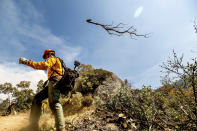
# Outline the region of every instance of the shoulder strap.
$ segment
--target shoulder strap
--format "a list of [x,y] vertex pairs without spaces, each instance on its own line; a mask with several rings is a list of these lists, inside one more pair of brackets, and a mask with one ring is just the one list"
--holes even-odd
[[59,59],[64,70],[65,72],[66,68],[66,65],[62,59],[58,57],[57,58]]
[[62,75],[60,73],[53,69],[54,66],[56,65],[57,61],[56,62],[51,69],[53,72],[51,75],[50,78],[54,73],[55,72],[61,76],[62,76],[66,70],[66,65],[62,59],[58,57],[55,58],[58,58],[60,62],[63,69],[62,71]]

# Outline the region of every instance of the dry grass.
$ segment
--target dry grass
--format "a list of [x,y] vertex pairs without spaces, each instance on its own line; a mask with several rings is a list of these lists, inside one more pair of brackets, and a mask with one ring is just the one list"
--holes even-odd
[[[94,105],[92,105],[93,101],[93,99],[91,95],[86,95],[88,96],[83,97],[81,93],[77,93],[72,95],[72,98],[63,98],[62,100],[62,104],[64,112],[65,120],[66,125],[72,125],[83,119],[91,114],[95,109]],[[47,110],[47,112],[41,116],[40,123],[39,121],[39,126],[41,131],[51,131],[55,130],[54,126],[55,124],[54,117],[51,112],[48,105]]]
[[54,118],[51,113],[46,113],[42,115],[39,123],[40,131],[53,131],[54,129],[55,123]]
[[90,107],[92,105],[93,101],[92,95],[90,94],[86,96],[85,96],[82,101],[82,106],[85,107]]
[[83,97],[81,94],[82,93],[75,93],[77,94],[73,94],[72,97],[73,98],[68,99],[65,103],[61,104],[63,105],[64,115],[67,116],[72,115],[78,112],[82,109],[82,104],[81,104]]
[[91,114],[95,112],[95,106],[91,105],[93,106],[87,107],[85,107],[82,109],[77,113],[67,116],[65,116],[65,120],[66,128],[71,128],[69,127],[75,126],[81,123],[83,123],[84,118],[85,119],[90,119],[88,118],[92,115]]

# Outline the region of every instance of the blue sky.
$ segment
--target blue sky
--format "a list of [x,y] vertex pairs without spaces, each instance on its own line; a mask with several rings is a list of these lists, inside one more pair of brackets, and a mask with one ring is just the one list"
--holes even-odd
[[[57,1],[51,0],[46,1],[40,0],[12,0],[0,0],[0,38],[1,42],[0,69],[0,83],[11,82],[15,84],[22,80],[31,80],[34,87],[39,79],[46,79],[46,73],[42,71],[36,71],[27,67],[18,64],[18,57],[24,57],[38,61],[42,61],[42,52],[49,47],[56,51],[57,56],[62,57],[69,67],[73,67],[72,63],[75,59],[80,61],[85,64],[90,64],[97,68],[102,68],[113,72],[122,79],[127,79],[133,84],[134,88],[141,88],[142,85],[152,85],[153,89],[160,86],[160,78],[161,74],[159,65],[167,59],[171,55],[173,48],[180,56],[183,52],[186,60],[189,60],[197,55],[190,50],[197,50],[196,41],[197,43],[197,35],[194,30],[192,21],[197,17],[197,9],[195,0],[107,0],[86,0],[80,1],[74,0],[70,1],[62,0]],[[130,25],[134,25],[140,34],[151,33],[151,36],[147,39],[138,37],[136,41],[125,35],[120,37],[108,35],[102,28],[84,22],[88,18],[101,23],[109,24],[113,21],[116,25],[120,22]]]

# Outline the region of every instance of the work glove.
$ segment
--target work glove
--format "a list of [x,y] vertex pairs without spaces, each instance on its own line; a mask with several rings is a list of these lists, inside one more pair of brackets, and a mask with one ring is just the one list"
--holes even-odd
[[19,64],[22,64],[27,65],[27,64],[29,60],[25,58],[21,57],[20,59],[19,57]]

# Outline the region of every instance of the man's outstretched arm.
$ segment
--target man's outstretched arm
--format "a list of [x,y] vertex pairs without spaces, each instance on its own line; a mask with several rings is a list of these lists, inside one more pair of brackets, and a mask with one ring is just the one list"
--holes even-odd
[[37,62],[23,58],[20,58],[19,61],[20,64],[23,64],[31,67],[35,69],[44,70],[46,70],[50,68],[56,63],[56,59],[52,58],[51,58],[44,62]]

